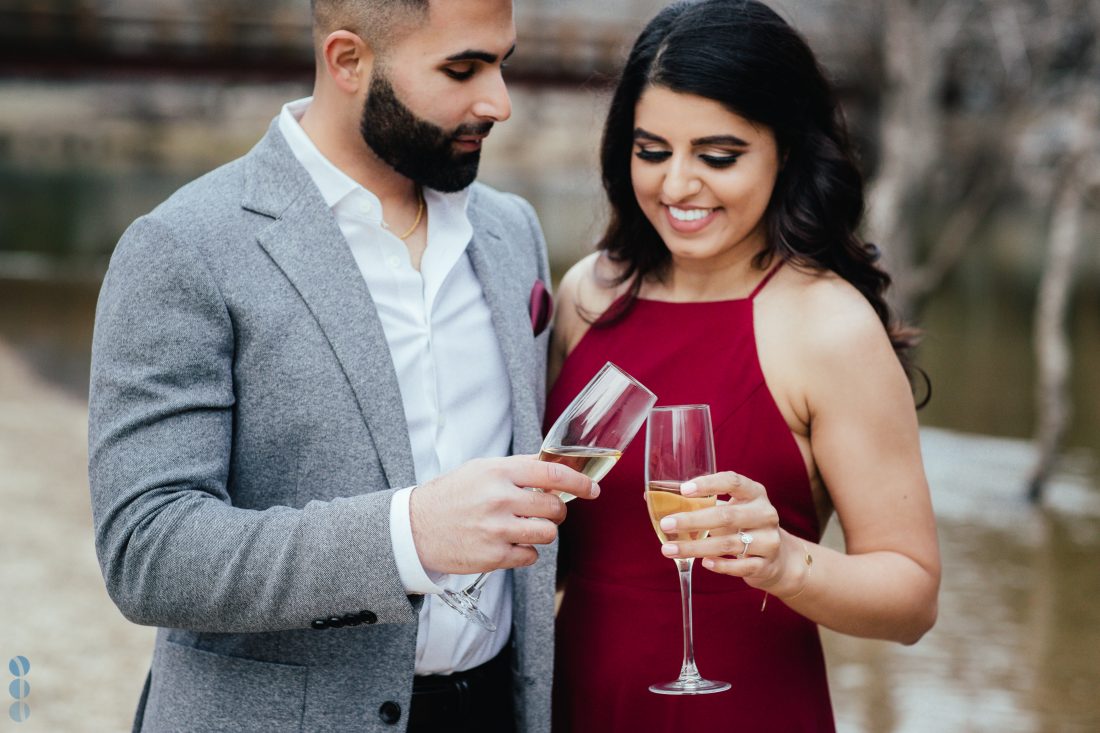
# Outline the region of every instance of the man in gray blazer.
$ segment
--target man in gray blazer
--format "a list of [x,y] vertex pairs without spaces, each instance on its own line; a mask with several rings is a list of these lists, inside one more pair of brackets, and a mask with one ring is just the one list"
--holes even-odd
[[[527,456],[539,449],[544,390],[547,254],[535,214],[524,200],[474,183],[482,139],[511,112],[500,69],[516,40],[510,0],[316,0],[313,7],[317,69],[314,97],[288,104],[249,154],[191,183],[127,229],[112,259],[97,308],[90,404],[90,477],[98,554],[109,592],[129,620],[161,627],[133,729],[152,732],[470,730],[549,731],[556,528],[566,511],[557,496],[523,490],[525,486],[595,498],[599,488],[580,473]],[[440,590],[463,588],[473,573],[494,570],[480,602],[499,630],[487,632],[437,602]]]

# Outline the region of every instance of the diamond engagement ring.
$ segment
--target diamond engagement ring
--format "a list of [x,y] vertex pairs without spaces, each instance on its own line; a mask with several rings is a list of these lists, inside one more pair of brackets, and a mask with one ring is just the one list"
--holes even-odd
[[739,533],[739,539],[744,545],[743,551],[738,555],[738,559],[744,559],[748,554],[750,546],[754,539],[752,535],[743,531]]

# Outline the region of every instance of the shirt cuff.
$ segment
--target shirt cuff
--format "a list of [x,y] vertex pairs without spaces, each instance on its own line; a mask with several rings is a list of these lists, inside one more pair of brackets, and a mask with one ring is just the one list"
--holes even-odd
[[429,571],[423,567],[416,548],[412,532],[410,509],[410,496],[415,487],[408,487],[395,492],[392,497],[390,507],[390,532],[396,565],[406,594],[438,594],[443,592],[442,584],[450,577],[446,574]]

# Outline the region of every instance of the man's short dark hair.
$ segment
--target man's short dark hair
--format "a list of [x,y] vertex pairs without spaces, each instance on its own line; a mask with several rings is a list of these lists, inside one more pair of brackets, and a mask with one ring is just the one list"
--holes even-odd
[[430,0],[311,0],[314,37],[318,44],[329,34],[337,30],[346,30],[360,36],[376,54],[384,52],[389,45],[427,20]]

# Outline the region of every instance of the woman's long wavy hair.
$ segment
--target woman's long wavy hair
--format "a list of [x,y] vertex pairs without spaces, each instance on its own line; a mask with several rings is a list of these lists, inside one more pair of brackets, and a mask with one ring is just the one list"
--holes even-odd
[[679,2],[665,8],[649,23],[635,43],[612,98],[601,147],[603,184],[611,207],[609,224],[597,247],[621,268],[613,284],[631,283],[626,297],[599,321],[599,326],[613,323],[627,315],[647,277],[664,278],[672,256],[635,199],[631,176],[636,105],[647,87],[656,86],[717,101],[735,114],[773,130],[783,162],[765,216],[766,246],[753,263],[764,269],[777,257],[799,268],[833,271],[856,287],[873,307],[885,327],[898,358],[912,379],[909,351],[914,346],[917,332],[895,319],[883,295],[891,279],[877,264],[879,249],[856,235],[864,210],[863,179],[856,165],[844,120],[829,82],[804,39],[770,8],[756,0],[704,0],[700,2]]

